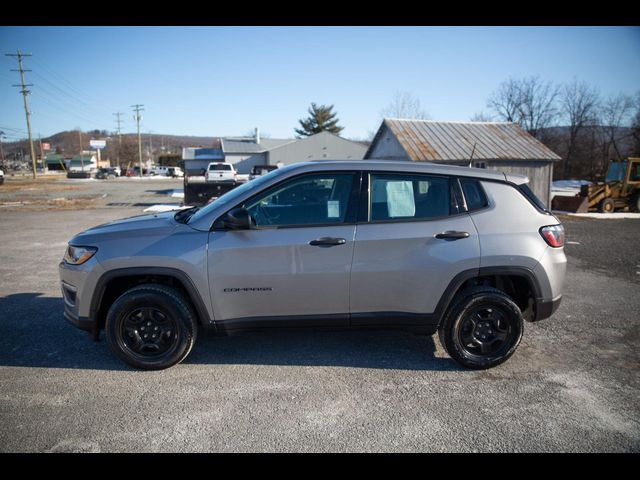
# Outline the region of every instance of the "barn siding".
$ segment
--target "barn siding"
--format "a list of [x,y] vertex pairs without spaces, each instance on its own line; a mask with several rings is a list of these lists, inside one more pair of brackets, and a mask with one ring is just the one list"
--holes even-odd
[[373,146],[373,148],[365,158],[385,160],[410,160],[408,155],[398,140],[388,127],[384,126],[384,130]]
[[526,175],[529,179],[529,187],[547,207],[550,207],[550,194],[551,184],[552,162],[544,161],[492,161],[487,163],[487,168],[500,171],[509,174],[513,174]]

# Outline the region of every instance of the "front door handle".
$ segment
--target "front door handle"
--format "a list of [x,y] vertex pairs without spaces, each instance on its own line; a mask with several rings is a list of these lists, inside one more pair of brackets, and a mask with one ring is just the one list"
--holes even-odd
[[446,232],[439,233],[435,235],[435,238],[440,239],[446,239],[455,240],[459,239],[468,238],[470,234],[468,232],[456,231],[444,231]]
[[322,237],[315,240],[310,241],[308,245],[315,246],[327,246],[342,245],[346,243],[346,239],[342,238]]

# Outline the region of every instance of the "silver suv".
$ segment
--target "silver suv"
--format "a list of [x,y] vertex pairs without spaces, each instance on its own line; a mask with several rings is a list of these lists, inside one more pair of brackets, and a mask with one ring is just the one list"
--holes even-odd
[[429,335],[438,332],[445,350],[462,366],[480,369],[498,365],[514,354],[523,333],[523,320],[535,321],[551,316],[560,303],[566,266],[563,226],[529,190],[526,177],[479,169],[396,161],[323,161],[289,165],[236,188],[205,207],[134,217],[91,228],[72,238],[60,267],[65,316],[72,324],[92,332],[97,341],[102,329],[113,352],[130,365],[144,369],[163,369],[178,363],[190,353],[199,327],[225,332],[271,327],[396,328]]

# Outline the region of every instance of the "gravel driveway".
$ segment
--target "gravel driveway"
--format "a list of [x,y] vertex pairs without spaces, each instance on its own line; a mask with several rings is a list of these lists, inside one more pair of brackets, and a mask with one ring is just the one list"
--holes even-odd
[[523,341],[515,355],[499,368],[478,372],[461,369],[445,354],[437,339],[398,332],[322,332],[248,333],[224,338],[204,333],[185,362],[166,371],[137,372],[114,358],[103,339],[98,344],[63,320],[57,269],[66,241],[77,231],[109,220],[141,213],[141,208],[106,206],[98,209],[78,211],[0,211],[0,451],[96,451],[614,451],[640,451],[640,349],[640,284],[634,270],[639,263],[640,221],[566,220],[569,244],[568,279],[562,306],[550,320],[526,325]]

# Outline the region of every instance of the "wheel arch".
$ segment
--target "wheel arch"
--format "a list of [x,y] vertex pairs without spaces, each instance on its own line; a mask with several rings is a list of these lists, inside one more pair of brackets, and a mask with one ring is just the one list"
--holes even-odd
[[144,283],[158,283],[170,286],[182,291],[190,301],[196,313],[198,324],[205,327],[213,324],[211,320],[204,302],[192,279],[183,271],[167,267],[131,267],[111,270],[103,273],[97,282],[91,299],[89,319],[93,326],[93,337],[97,340],[100,331],[104,326],[107,311],[117,297],[133,286]]
[[451,281],[443,293],[434,313],[439,326],[447,311],[459,293],[471,287],[485,285],[500,289],[512,297],[523,313],[523,317],[530,321],[536,320],[538,315],[538,304],[542,296],[540,285],[533,271],[525,267],[501,266],[492,266],[466,270],[456,275]]

